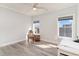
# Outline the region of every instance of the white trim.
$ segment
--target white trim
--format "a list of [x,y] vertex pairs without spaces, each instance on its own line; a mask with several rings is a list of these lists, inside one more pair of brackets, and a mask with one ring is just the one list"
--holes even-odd
[[17,40],[6,43],[0,44],[0,47],[2,47],[14,44],[25,40],[26,39],[20,39],[22,40]]

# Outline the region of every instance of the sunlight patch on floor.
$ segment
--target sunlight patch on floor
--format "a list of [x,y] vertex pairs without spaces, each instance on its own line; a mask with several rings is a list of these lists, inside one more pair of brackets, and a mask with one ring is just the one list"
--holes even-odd
[[34,45],[41,48],[53,48],[51,47],[57,48],[57,46],[56,45],[48,44],[42,44],[38,45]]

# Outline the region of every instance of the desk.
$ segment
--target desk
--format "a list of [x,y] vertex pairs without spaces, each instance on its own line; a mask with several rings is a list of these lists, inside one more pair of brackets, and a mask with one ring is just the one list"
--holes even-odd
[[40,40],[40,35],[35,34],[34,36],[35,42],[39,42]]

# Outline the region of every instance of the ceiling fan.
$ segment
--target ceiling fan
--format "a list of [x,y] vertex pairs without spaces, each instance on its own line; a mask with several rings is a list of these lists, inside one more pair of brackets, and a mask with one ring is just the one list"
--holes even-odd
[[34,3],[32,7],[33,11],[40,10],[40,9],[43,10],[47,11],[47,9],[43,7],[37,6],[40,4],[38,3]]

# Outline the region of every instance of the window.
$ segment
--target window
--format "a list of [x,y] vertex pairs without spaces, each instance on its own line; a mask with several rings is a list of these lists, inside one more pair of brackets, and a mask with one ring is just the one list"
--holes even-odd
[[34,34],[39,34],[40,31],[39,30],[40,25],[39,21],[33,21],[33,30]]
[[64,37],[72,37],[72,25],[73,17],[72,16],[68,16],[66,17],[60,17],[58,20],[58,26],[59,30],[58,33],[59,31],[59,36]]

